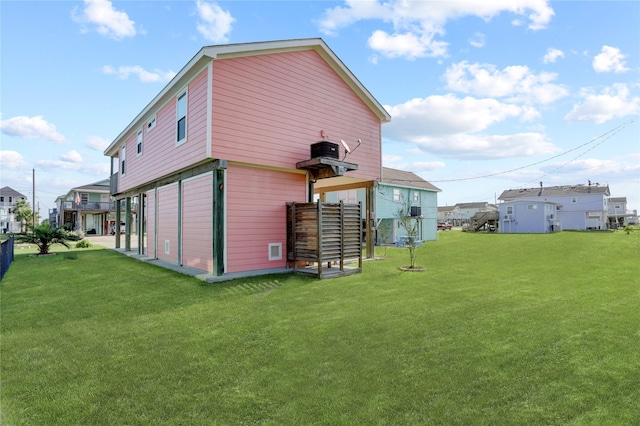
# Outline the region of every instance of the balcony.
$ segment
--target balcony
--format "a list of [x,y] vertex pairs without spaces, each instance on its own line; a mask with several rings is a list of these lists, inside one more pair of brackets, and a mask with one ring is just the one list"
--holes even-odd
[[111,212],[115,211],[115,203],[111,201],[107,202],[85,202],[77,203],[73,201],[63,201],[62,204],[62,210],[73,210],[89,212]]

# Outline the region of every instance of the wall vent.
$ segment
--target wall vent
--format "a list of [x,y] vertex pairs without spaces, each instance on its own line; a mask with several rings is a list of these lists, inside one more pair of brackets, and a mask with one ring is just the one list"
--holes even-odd
[[269,261],[282,260],[282,243],[269,243],[268,246],[268,257]]
[[164,247],[165,254],[170,254],[170,240],[165,240]]

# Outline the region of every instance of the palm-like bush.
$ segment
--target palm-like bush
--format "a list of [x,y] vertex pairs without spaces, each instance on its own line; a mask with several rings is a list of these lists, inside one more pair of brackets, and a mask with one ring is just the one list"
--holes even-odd
[[60,228],[54,228],[50,223],[46,222],[33,228],[32,227],[31,231],[25,234],[19,235],[16,238],[18,242],[33,244],[37,245],[39,249],[39,254],[48,254],[51,246],[55,244],[60,244],[68,248],[70,247],[66,241],[66,234],[64,230]]

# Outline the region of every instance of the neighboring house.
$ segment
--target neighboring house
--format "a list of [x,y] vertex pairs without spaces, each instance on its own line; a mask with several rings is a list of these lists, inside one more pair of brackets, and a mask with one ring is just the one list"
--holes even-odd
[[465,223],[469,223],[474,216],[479,213],[490,212],[498,212],[498,208],[496,205],[485,202],[472,202],[468,203],[458,203],[454,206],[438,207],[438,222],[446,222],[455,226],[459,226]]
[[614,229],[627,224],[635,224],[637,221],[637,211],[631,211],[627,210],[627,197],[610,197],[608,203],[608,215],[609,227]]
[[[194,268],[215,276],[282,270],[288,266],[286,252],[287,230],[286,202],[312,202],[314,192],[320,192],[324,181],[356,188],[372,188],[381,175],[381,124],[390,120],[389,114],[320,38],[203,47],[160,93],[135,117],[104,152],[112,159],[111,196],[124,203],[127,216],[133,199],[141,199],[140,225],[146,224],[146,233],[138,233],[138,253],[176,265]],[[318,141],[336,148],[333,158],[312,154]],[[337,143],[342,139],[349,142],[361,140],[361,146],[349,153]],[[126,219],[125,250],[131,250],[130,235],[131,225]],[[120,247],[120,235],[114,243]],[[368,214],[368,228],[373,225]]]
[[56,198],[57,212],[56,224],[70,230],[81,230],[86,233],[100,235],[107,235],[111,226],[112,217],[115,210],[115,203],[111,201],[109,192],[110,186],[110,182],[108,178],[91,184],[77,187],[71,189],[64,195]]
[[561,225],[556,216],[557,204],[552,202],[541,200],[515,200],[506,202],[499,204],[499,232],[504,233],[548,233],[561,231]]
[[556,203],[556,219],[560,221],[560,225],[563,230],[601,230],[608,229],[608,198],[610,194],[609,187],[596,184],[582,185],[573,185],[506,190],[497,198],[503,202],[519,200],[546,201]]
[[458,227],[461,223],[456,222],[456,218],[454,214],[454,210],[455,206],[441,206],[437,208],[437,223],[448,223]]
[[[409,215],[420,218],[418,239],[422,241],[437,240],[437,193],[442,190],[411,172],[383,167],[382,176],[374,193],[374,208],[377,234],[376,243],[395,243],[399,238],[406,237],[406,230],[399,225],[399,210],[409,211]],[[342,201],[349,203],[365,202],[365,189],[355,189],[326,194],[325,201],[333,202]]]
[[27,201],[27,197],[10,187],[6,186],[0,189],[0,232],[5,233],[17,233],[21,232],[21,223],[16,219],[14,211],[16,203],[21,200]]

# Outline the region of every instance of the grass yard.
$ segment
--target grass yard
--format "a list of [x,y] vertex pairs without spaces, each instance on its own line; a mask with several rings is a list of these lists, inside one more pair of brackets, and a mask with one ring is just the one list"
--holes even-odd
[[153,424],[174,425],[443,424],[452,425],[541,424],[638,425],[640,416],[640,233],[606,232],[539,235],[474,234],[447,231],[417,250],[417,265],[427,267],[426,273],[399,272],[398,267],[409,264],[407,249],[387,248],[385,260],[365,262],[363,274],[323,281],[292,275],[264,276],[211,285],[137,261],[105,249],[74,250],[75,258],[62,248],[57,256],[33,258],[16,251],[16,258],[1,285],[1,423],[8,425],[60,425]]

